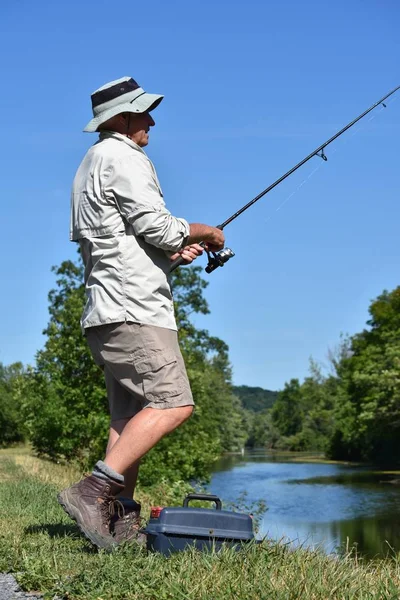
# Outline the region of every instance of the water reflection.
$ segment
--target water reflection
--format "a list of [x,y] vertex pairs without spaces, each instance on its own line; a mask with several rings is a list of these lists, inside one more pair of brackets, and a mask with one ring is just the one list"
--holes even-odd
[[366,556],[384,556],[400,548],[400,523],[397,516],[400,503],[400,486],[388,484],[396,476],[379,473],[360,467],[348,465],[322,464],[306,462],[291,462],[290,457],[257,453],[252,455],[226,457],[217,465],[209,487],[211,493],[219,494],[225,501],[234,502],[246,491],[248,502],[266,501],[268,509],[261,522],[260,536],[267,535],[272,538],[290,540],[295,544],[322,548],[327,552],[333,552],[355,543],[359,552]]

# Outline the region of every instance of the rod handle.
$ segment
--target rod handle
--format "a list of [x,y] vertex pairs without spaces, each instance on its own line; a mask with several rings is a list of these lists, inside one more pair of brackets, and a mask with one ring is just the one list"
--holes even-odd
[[180,256],[173,261],[172,261],[170,269],[170,272],[174,271],[177,268],[181,265],[184,264],[184,258],[183,260],[182,256]]
[[[186,263],[185,263],[183,258],[181,257],[183,256],[180,256],[171,263],[170,272],[174,271],[176,268],[183,264],[188,264]],[[198,244],[204,248],[205,244],[204,242],[200,242],[202,243]]]
[[170,270],[169,271],[170,273],[179,267],[184,264],[184,260],[183,260],[182,256],[177,256],[179,257],[172,261]]

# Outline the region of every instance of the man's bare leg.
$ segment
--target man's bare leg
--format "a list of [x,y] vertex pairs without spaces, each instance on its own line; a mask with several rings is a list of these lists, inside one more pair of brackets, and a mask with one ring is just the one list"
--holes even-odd
[[[124,473],[123,473],[125,481],[125,488],[118,496],[120,495],[124,497],[133,498],[139,470],[140,460],[138,460]],[[114,445],[118,440],[124,428],[131,418],[125,418],[127,419],[122,419],[111,421],[109,433],[108,446],[107,444],[106,457]]]
[[191,416],[193,410],[193,406],[183,406],[179,407],[166,409],[160,409],[146,408],[142,410],[129,420],[122,429],[118,439],[112,446],[108,452],[104,461],[107,465],[119,474],[124,474],[136,463],[160,440],[166,435],[174,430]]

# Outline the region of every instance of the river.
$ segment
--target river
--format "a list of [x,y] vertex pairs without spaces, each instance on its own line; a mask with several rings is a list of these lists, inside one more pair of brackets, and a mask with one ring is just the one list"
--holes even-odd
[[260,501],[266,503],[267,509],[262,515],[258,537],[267,536],[274,539],[287,541],[294,545],[302,545],[306,547],[318,547],[329,553],[345,551],[346,545],[356,544],[358,553],[369,558],[387,556],[400,549],[400,486],[392,483],[400,475],[378,472],[366,467],[312,462],[302,462],[298,455],[294,461],[282,456],[255,451],[239,456],[223,457],[216,465],[208,490],[228,503],[257,506]]

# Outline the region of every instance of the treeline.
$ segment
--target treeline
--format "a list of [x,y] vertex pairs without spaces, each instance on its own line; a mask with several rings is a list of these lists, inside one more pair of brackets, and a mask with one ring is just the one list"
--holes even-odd
[[335,426],[334,406],[338,391],[337,378],[332,375],[324,378],[318,365],[311,359],[310,364],[310,374],[301,384],[298,379],[293,379],[286,383],[283,390],[277,393],[277,398],[272,407],[256,414],[253,418],[253,424],[248,441],[249,446],[265,447],[277,450],[304,451],[314,451],[327,452]]
[[[207,314],[209,310],[203,292],[207,284],[199,274],[199,266],[173,272],[174,294],[181,346],[197,408],[193,416],[185,425],[163,440],[144,458],[141,473],[141,483],[146,486],[162,479],[170,480],[207,479],[213,462],[224,452],[239,452],[244,445],[296,451],[317,450],[335,459],[362,460],[391,464],[400,461],[400,287],[391,292],[384,292],[370,306],[370,319],[364,332],[342,340],[335,352],[330,355],[330,374],[324,374],[315,361],[311,361],[309,375],[303,382],[291,379],[279,393],[246,386],[232,386],[227,346],[223,341],[194,326],[190,318],[191,313]],[[81,262],[66,261],[56,269],[56,285],[49,295],[49,320],[44,348],[37,353],[35,367],[25,368],[19,363],[6,367],[0,365],[0,446],[29,439],[38,454],[57,460],[76,461],[86,470],[105,452],[109,420],[103,374],[93,361],[79,326],[84,300],[83,271]]]

